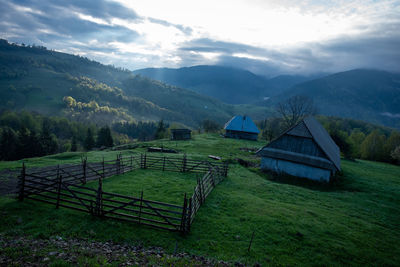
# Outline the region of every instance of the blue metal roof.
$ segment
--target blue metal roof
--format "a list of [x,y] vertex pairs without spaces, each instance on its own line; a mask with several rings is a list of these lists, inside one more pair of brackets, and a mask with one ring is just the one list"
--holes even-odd
[[250,117],[237,115],[238,116],[235,116],[225,124],[224,129],[227,130],[240,131],[252,133],[257,133],[257,135],[260,131],[251,119]]

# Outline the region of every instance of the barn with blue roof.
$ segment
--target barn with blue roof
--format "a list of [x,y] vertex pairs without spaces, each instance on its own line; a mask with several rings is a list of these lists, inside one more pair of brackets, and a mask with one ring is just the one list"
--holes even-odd
[[225,124],[224,128],[226,132],[225,137],[231,138],[244,139],[253,140],[257,140],[258,136],[260,132],[259,130],[250,117],[237,115],[238,116],[235,116]]

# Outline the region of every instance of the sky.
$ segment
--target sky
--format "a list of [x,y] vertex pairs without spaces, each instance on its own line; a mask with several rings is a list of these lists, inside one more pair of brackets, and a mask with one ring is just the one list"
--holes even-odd
[[352,1],[340,0],[336,1],[308,0],[304,1],[292,0],[163,0],[95,0],[28,0],[10,1],[0,0],[0,37],[11,42],[40,45],[58,51],[81,55],[105,64],[110,64],[132,70],[149,67],[167,67],[174,68],[198,65],[220,65],[246,69],[260,75],[271,76],[282,74],[297,74],[306,75],[318,73],[330,73],[359,68],[369,68],[400,72],[400,0],[358,0]]

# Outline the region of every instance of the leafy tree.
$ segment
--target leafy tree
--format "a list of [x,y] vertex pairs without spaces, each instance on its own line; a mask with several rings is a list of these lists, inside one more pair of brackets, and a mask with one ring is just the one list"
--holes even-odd
[[353,148],[353,157],[356,158],[360,158],[361,154],[361,145],[365,138],[366,137],[364,133],[359,130],[361,129],[357,128],[356,129],[352,131],[351,135],[349,137],[349,141],[350,143]]
[[103,146],[108,147],[112,147],[113,145],[113,139],[112,137],[110,128],[108,126],[104,126],[106,127],[103,127],[99,130],[97,138],[97,146],[99,147]]
[[42,152],[41,144],[39,140],[39,138],[35,130],[33,128],[30,132],[29,137],[29,149],[31,152],[32,153],[28,156],[31,157],[33,157],[40,156],[41,150]]
[[272,117],[267,119],[266,119],[260,123],[261,129],[263,129],[262,134],[263,138],[270,142],[271,141],[279,136],[282,132],[282,119],[280,118]]
[[88,150],[88,151],[92,149],[93,149],[93,148],[95,144],[95,142],[92,130],[91,128],[88,128],[86,137],[84,145],[86,150]]
[[312,99],[306,96],[297,95],[290,98],[283,102],[279,103],[276,109],[277,113],[281,116],[284,122],[286,128],[290,128],[296,124],[304,118],[310,115],[315,115],[317,111]]
[[58,149],[58,144],[57,139],[54,134],[51,134],[50,121],[47,119],[43,120],[42,129],[39,139],[39,143],[40,141],[42,152],[41,150],[41,155],[47,155],[56,153]]
[[11,128],[7,127],[2,131],[0,142],[0,158],[3,160],[14,160],[18,158],[16,153],[18,146],[18,139],[16,133]]
[[32,151],[30,136],[30,132],[29,131],[26,127],[22,127],[17,134],[18,138],[17,157],[20,158],[25,158],[32,157],[35,153],[35,151]]
[[218,123],[214,121],[209,119],[204,119],[201,124],[204,131],[208,133],[209,132],[216,132],[220,130],[221,128],[221,127]]
[[386,138],[379,130],[374,130],[367,136],[361,145],[361,158],[365,159],[381,161],[384,160],[384,146]]
[[396,147],[391,153],[392,160],[393,159],[394,159],[398,165],[399,163],[400,165],[400,145]]
[[160,120],[158,124],[157,129],[155,135],[155,139],[162,139],[166,137],[167,130],[168,126],[166,125],[165,124],[163,120]]
[[71,151],[73,152],[77,151],[77,141],[75,135],[74,135],[71,140]]
[[384,146],[384,148],[385,160],[389,162],[395,162],[395,161],[391,155],[394,150],[398,147],[400,146],[400,132],[396,131],[392,131]]
[[346,132],[338,130],[334,131],[335,132],[330,133],[331,136],[334,141],[340,149],[341,152],[345,158],[352,158],[353,154],[352,152],[353,152],[351,144],[348,140],[348,137]]

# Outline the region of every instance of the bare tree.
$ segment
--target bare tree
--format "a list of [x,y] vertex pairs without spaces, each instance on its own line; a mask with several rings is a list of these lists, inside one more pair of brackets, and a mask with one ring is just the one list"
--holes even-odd
[[306,96],[298,95],[291,97],[285,101],[278,104],[276,111],[279,113],[284,121],[285,127],[289,128],[290,127],[296,124],[304,118],[310,115],[315,115],[317,111],[312,99]]

